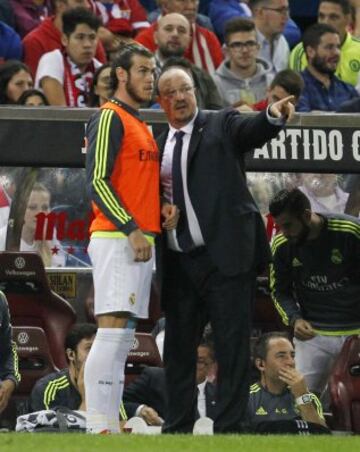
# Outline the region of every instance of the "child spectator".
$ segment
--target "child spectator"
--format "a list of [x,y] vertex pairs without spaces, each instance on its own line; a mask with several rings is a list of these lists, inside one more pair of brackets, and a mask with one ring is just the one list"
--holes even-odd
[[18,101],[19,106],[20,105],[31,106],[47,106],[50,104],[49,103],[44,93],[39,90],[35,89],[30,89],[23,92]]

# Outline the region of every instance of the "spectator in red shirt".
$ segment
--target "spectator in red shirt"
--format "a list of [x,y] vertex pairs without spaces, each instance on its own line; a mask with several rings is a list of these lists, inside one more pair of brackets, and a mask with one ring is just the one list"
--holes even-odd
[[[43,54],[57,49],[63,50],[61,38],[62,28],[62,16],[65,11],[79,7],[83,7],[89,9],[90,5],[87,0],[54,0],[55,10],[55,15],[47,18],[37,27],[28,34],[25,37],[23,41],[24,61],[29,67],[34,78],[36,73],[37,67],[40,59]],[[105,50],[99,41],[98,43],[95,57],[103,64],[106,60]]]
[[105,10],[105,17],[103,21],[105,27],[113,33],[133,37],[140,31],[149,27],[149,21],[148,23],[146,12],[138,0],[99,0],[97,4],[101,3]]
[[[221,46],[218,39],[214,33],[207,29],[200,26],[196,23],[196,17],[198,5],[198,0],[192,0],[183,1],[179,0],[166,0],[163,9],[163,13],[179,13],[185,16],[189,21],[192,27],[192,37],[191,42],[184,56],[197,66],[211,73],[221,64],[223,57]],[[152,51],[156,51],[156,45],[154,39],[154,32],[157,27],[157,22],[152,24],[149,28],[139,33],[135,39],[140,43]]]

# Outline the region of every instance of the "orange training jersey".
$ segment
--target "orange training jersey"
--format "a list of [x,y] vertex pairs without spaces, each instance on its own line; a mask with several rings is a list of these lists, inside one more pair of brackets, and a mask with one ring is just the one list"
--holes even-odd
[[144,232],[160,233],[159,154],[156,142],[147,126],[138,116],[137,112],[130,107],[116,100],[112,99],[101,107],[101,110],[90,119],[87,129],[88,150],[87,155],[87,183],[90,188],[93,210],[95,217],[90,228],[90,232],[99,231],[118,231],[123,232],[127,235],[138,227]]

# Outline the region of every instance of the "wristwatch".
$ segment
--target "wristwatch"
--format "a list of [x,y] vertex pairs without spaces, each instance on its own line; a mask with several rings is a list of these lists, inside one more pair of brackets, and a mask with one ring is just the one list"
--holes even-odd
[[310,393],[306,393],[296,398],[295,401],[296,405],[300,406],[301,405],[306,405],[312,403],[313,397],[314,396]]

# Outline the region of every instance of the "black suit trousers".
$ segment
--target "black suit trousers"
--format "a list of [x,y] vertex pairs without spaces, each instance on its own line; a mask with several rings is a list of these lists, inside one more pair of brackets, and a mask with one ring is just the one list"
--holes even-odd
[[162,296],[166,319],[164,354],[168,402],[163,433],[191,432],[196,416],[196,380],[197,348],[206,322],[210,320],[214,334],[215,352],[218,368],[216,411],[214,422],[214,431],[221,433],[238,432],[246,410],[250,379],[250,340],[252,309],[255,290],[256,274],[251,272],[230,277],[223,275],[213,263],[207,251],[204,247],[201,251],[192,255],[167,251],[164,263],[163,276]]

